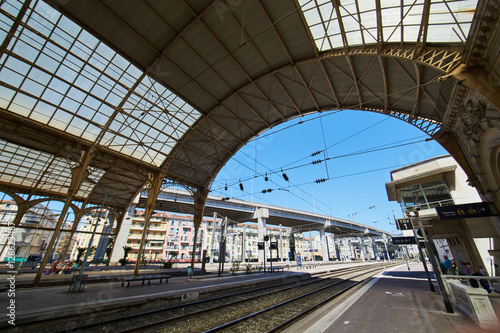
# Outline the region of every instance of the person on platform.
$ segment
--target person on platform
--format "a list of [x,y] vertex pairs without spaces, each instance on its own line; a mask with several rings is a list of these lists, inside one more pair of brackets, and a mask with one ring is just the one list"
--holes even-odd
[[[489,293],[493,292],[492,291],[489,284],[487,280],[483,279],[480,279],[479,282],[482,287]],[[481,271],[482,266],[479,266],[480,270],[476,270],[472,269],[471,277],[472,276],[486,276]],[[471,279],[470,281],[470,285],[475,288],[477,288],[480,286],[479,285],[476,279]]]
[[453,274],[450,271],[452,263],[452,260],[446,255],[444,255],[444,259],[445,259],[444,263],[445,273],[448,274]]
[[73,264],[74,266],[74,261],[70,260],[66,263],[66,264],[64,268],[64,274],[70,274],[72,270]]
[[459,272],[458,267],[455,262],[453,258],[450,259],[452,259],[452,263],[450,269],[450,274],[455,275],[459,275]]
[[51,263],[50,268],[49,274],[53,273],[56,274],[57,274],[59,270],[58,267],[59,262],[57,261],[55,261]]
[[462,262],[462,263],[464,266],[465,275],[470,275],[468,276],[472,275],[473,271],[472,267],[470,262]]

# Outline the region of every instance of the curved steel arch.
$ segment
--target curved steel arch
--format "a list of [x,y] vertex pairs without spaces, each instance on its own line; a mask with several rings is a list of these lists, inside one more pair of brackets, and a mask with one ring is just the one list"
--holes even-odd
[[[135,66],[140,73],[115,105],[89,91],[88,95],[112,108],[106,124],[100,124],[82,116],[79,120],[98,127],[97,137],[118,135],[121,128],[112,128],[111,123],[119,116],[129,122],[124,130],[133,131],[136,127],[150,126],[149,131],[158,131],[134,110],[122,110],[130,96],[146,99],[135,91],[144,77],[166,88],[199,113],[197,122],[188,122],[176,133],[163,132],[173,143],[161,147],[174,149],[164,153],[155,147],[162,144],[159,136],[149,143],[140,138],[126,139],[122,150],[115,151],[109,146],[27,118],[8,109],[0,109],[5,123],[0,123],[0,136],[18,144],[76,161],[95,148],[94,155],[88,166],[105,170],[101,183],[112,188],[127,182],[117,206],[126,205],[147,181],[149,173],[164,173],[169,179],[194,188],[206,187],[229,158],[249,140],[274,125],[308,113],[333,109],[358,109],[383,113],[411,123],[429,134],[435,134],[446,117],[445,113],[455,101],[447,98],[458,81],[445,79],[459,64],[473,61],[482,65],[477,46],[488,47],[485,55],[494,50],[494,43],[487,44],[496,30],[486,31],[498,5],[492,0],[479,0],[470,35],[462,44],[445,42],[433,45],[426,40],[431,2],[426,0],[418,25],[420,30],[414,43],[391,43],[383,38],[382,3],[377,0],[376,20],[371,40],[363,41],[361,46],[349,45],[347,21],[342,17],[338,2],[335,9],[342,32],[342,45],[329,42],[332,50],[320,51],[308,24],[305,9],[298,1],[246,1],[234,6],[227,2],[168,1],[156,2],[125,0],[119,4],[112,1],[67,2],[54,0],[47,3],[112,50]],[[2,50],[8,57],[18,60],[23,56],[8,47],[7,42],[19,39],[14,33],[18,26],[35,34],[36,28],[23,21],[25,10],[31,15],[30,1],[26,1],[18,16],[6,15],[12,27]],[[2,88],[34,98],[35,94],[10,82],[2,83]],[[143,160],[128,151],[150,149],[158,155]],[[33,61],[24,60],[24,65],[40,70],[45,69]],[[99,202],[99,190],[89,195],[92,202]],[[150,24],[144,25],[136,16],[138,12]],[[30,133],[36,133],[36,140],[26,140]],[[168,121],[177,122],[182,117],[175,115]],[[126,87],[118,78],[115,87]],[[489,71],[488,59],[484,59],[484,68]],[[98,65],[86,63],[94,70],[99,70]],[[169,113],[168,106],[162,105],[166,109],[154,111]],[[110,74],[102,71],[106,80],[111,80]],[[354,15],[361,21],[359,8]],[[359,21],[359,31],[366,30]],[[50,43],[54,42],[47,36],[42,37]],[[177,15],[169,15],[175,8]]]
[[[164,164],[168,177],[181,182],[189,173],[193,161],[200,161],[197,168],[205,168],[203,173],[206,177],[194,179],[196,186],[204,187],[209,185],[223,166],[241,147],[260,133],[290,119],[310,113],[336,109],[353,109],[382,113],[406,121],[431,136],[440,129],[446,106],[445,100],[456,83],[456,80],[441,80],[446,70],[452,70],[458,59],[454,51],[450,51],[454,56],[452,61],[445,64],[446,50],[435,50],[436,56],[441,60],[432,60],[437,66],[413,59],[409,56],[384,55],[368,52],[350,56],[334,53],[316,58],[305,59],[293,65],[288,65],[266,74],[238,89],[198,121],[193,131],[188,131]],[[387,75],[400,76],[400,80],[388,80]]]

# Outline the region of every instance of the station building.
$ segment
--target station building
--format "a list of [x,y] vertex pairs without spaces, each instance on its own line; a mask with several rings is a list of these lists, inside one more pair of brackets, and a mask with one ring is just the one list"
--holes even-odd
[[[454,258],[460,272],[464,274],[464,264],[469,263],[474,267],[484,266],[490,275],[499,275],[498,266],[494,261],[493,251],[495,244],[499,244],[500,240],[496,235],[491,233],[494,228],[492,217],[463,218],[450,220],[440,220],[435,208],[481,202],[481,198],[476,189],[469,185],[467,175],[450,155],[436,157],[391,171],[391,182],[385,183],[389,200],[399,202],[404,216],[408,211],[419,209],[420,220],[439,253],[439,259],[442,263],[444,254]],[[407,236],[413,236],[413,230],[408,230],[403,232]],[[415,225],[416,220],[412,219]]]
[[[179,1],[175,13],[161,1],[147,3],[134,1],[106,6],[100,2],[78,1],[2,1],[0,17],[2,23],[0,125],[0,189],[18,203],[19,218],[40,201],[60,200],[64,205],[54,227],[45,252],[53,253],[63,237],[74,234],[78,221],[92,205],[103,205],[116,222],[115,252],[127,244],[133,212],[128,211],[138,192],[145,189],[149,192],[139,251],[149,252],[144,241],[157,198],[164,183],[188,187],[194,199],[193,215],[196,232],[201,222],[210,187],[223,166],[239,149],[266,130],[292,119],[329,110],[358,110],[378,113],[402,120],[420,129],[447,149],[464,171],[484,202],[490,202],[498,212],[500,205],[500,82],[498,23],[500,4],[494,0],[387,2],[378,1],[356,2],[290,0],[274,1],[242,1],[221,11],[218,1]],[[446,236],[454,253],[465,247],[475,265],[479,264],[480,253],[473,254],[472,239],[491,236],[493,245],[490,255],[499,257],[500,217],[495,217],[489,225],[466,221],[435,224],[435,232]],[[45,255],[34,282],[36,287],[49,258]],[[70,208],[78,219],[70,226],[65,220]],[[105,249],[104,242],[97,246],[99,259]],[[21,217],[14,223],[20,229]]]

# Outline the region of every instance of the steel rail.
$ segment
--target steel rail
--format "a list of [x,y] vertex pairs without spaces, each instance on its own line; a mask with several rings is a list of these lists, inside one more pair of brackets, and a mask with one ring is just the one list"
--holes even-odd
[[[301,300],[306,297],[325,290],[332,287],[346,282],[347,281],[338,281],[333,283],[315,290],[307,293],[288,300],[259,311],[219,326],[203,332],[204,333],[214,333],[242,323],[250,319],[258,316],[262,314],[279,308],[285,305]],[[350,278],[358,277],[376,271],[383,269],[382,266],[378,268],[369,270],[354,276]],[[350,286],[342,290],[342,292],[352,287]],[[354,283],[358,284],[359,282]],[[338,293],[334,294],[337,295]]]
[[[295,288],[297,284],[304,286],[309,284],[318,283],[317,277],[320,276],[331,275],[332,277],[337,276],[341,276],[347,273],[355,272],[363,269],[359,266],[357,267],[351,267],[344,269],[338,270],[328,273],[319,274],[300,281],[295,281],[288,283],[291,286],[277,290],[247,298],[205,309],[200,310],[183,315],[151,322],[125,330],[117,331],[121,333],[138,332],[142,332],[143,330],[152,328],[167,324],[167,323],[185,319],[197,315],[225,308],[257,299],[266,296],[289,290]],[[229,298],[268,289],[274,288],[278,286],[283,286],[283,283],[273,285],[242,292],[210,299],[175,306],[175,308],[184,308],[188,306],[206,303],[225,298]],[[145,316],[143,314],[139,314],[119,320],[136,318]],[[159,312],[171,310],[174,308],[169,308],[165,309],[155,310],[152,312]],[[312,280],[305,283],[302,282]]]

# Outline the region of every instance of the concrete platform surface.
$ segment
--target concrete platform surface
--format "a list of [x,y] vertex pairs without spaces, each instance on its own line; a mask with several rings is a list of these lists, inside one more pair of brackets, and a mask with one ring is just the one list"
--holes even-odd
[[[421,264],[413,263],[408,271],[406,265],[398,266],[366,284],[362,289],[351,295],[345,295],[337,303],[342,302],[341,306],[336,308],[325,306],[286,332],[354,332],[358,333],[407,332],[412,333],[427,332],[451,333],[482,332],[472,320],[458,312],[451,314],[446,313],[441,294],[430,292],[427,278]],[[0,292],[0,305],[4,313],[0,328],[8,328],[9,314],[15,313],[15,322],[29,321],[35,318],[47,318],[63,314],[78,314],[97,312],[102,309],[125,304],[132,306],[143,303],[149,299],[158,297],[167,298],[179,298],[187,294],[227,288],[272,279],[281,279],[286,275],[304,277],[314,272],[321,272],[356,265],[352,263],[336,263],[334,264],[319,265],[314,268],[302,269],[291,268],[277,273],[261,273],[218,276],[216,264],[207,267],[211,274],[201,277],[173,276],[167,284],[156,281],[146,286],[137,281],[129,287],[121,287],[121,282],[88,283],[83,292],[68,292],[69,285],[59,286],[15,289],[15,284],[28,282],[34,278],[34,273],[24,273],[15,278],[14,291]],[[102,272],[88,271],[89,275],[113,276],[129,274],[133,272],[108,271]],[[61,278],[61,275],[43,276],[44,280]],[[0,278],[4,281],[9,278],[9,274],[1,274]],[[500,317],[500,304],[496,303],[495,309]],[[142,270],[140,274],[151,273]],[[439,290],[436,281],[434,289]],[[180,266],[179,270],[186,269]]]
[[[125,305],[130,306],[143,303],[150,299],[159,297],[166,298],[181,298],[185,294],[223,289],[236,286],[276,279],[280,280],[285,276],[308,277],[310,271],[336,269],[351,265],[347,264],[328,265],[318,268],[305,270],[293,268],[286,269],[282,272],[267,273],[257,272],[250,274],[243,273],[234,276],[230,273],[218,276],[217,272],[218,264],[207,265],[208,275],[188,277],[186,267],[181,267],[171,272],[173,277],[169,279],[167,283],[160,284],[158,280],[152,281],[150,285],[139,282],[134,282],[128,287],[122,287],[119,281],[107,282],[87,283],[83,291],[75,292],[69,292],[69,284],[72,274],[52,275],[42,276],[42,282],[66,281],[63,286],[45,286],[33,288],[16,288],[16,285],[22,285],[31,284],[36,274],[25,270],[21,275],[13,276],[6,271],[0,274],[1,283],[7,290],[0,293],[1,320],[0,329],[8,327],[9,314],[14,314],[14,322],[30,321],[34,319],[49,318],[66,314],[79,314],[97,312],[102,309]],[[90,271],[84,272],[90,276],[110,277],[131,276],[134,271],[130,270]],[[168,270],[148,270],[140,270],[140,275],[160,273],[169,273]],[[7,283],[12,276],[12,284]],[[199,271],[199,267],[195,267],[195,271]]]
[[[298,323],[283,332],[290,333],[326,333],[385,333],[389,332],[410,333],[461,333],[500,332],[500,330],[482,330],[472,320],[454,307],[454,313],[447,313],[442,296],[439,292],[437,281],[433,280],[433,284],[436,292],[431,292],[427,277],[421,263],[411,263],[409,272],[406,265],[399,266],[383,273],[364,285],[360,290],[346,294],[338,300],[310,314]],[[490,298],[498,318],[500,318],[500,304],[497,298]]]

